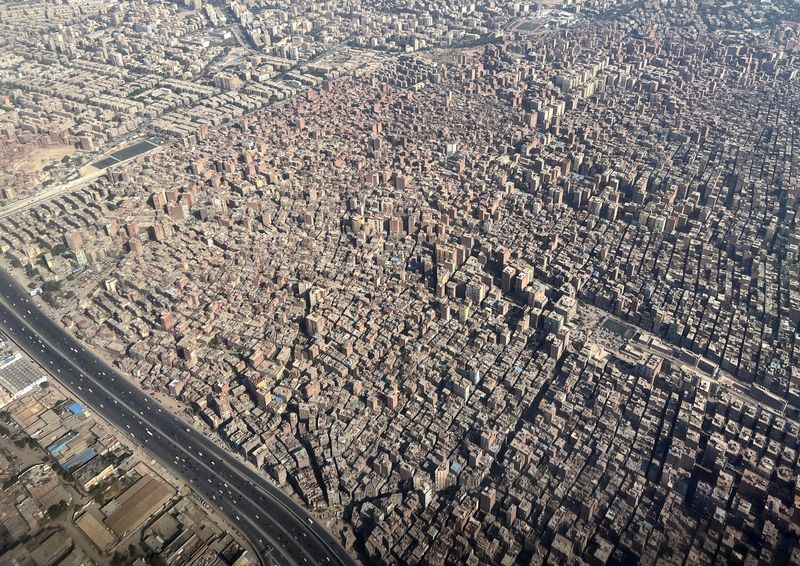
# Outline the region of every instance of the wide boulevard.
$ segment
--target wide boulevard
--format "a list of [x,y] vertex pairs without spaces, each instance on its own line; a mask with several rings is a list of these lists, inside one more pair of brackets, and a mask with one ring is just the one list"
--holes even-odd
[[91,352],[69,333],[37,308],[29,294],[6,271],[0,270],[0,326],[16,344],[78,398],[118,428],[184,481],[204,500],[219,511],[249,542],[257,552],[262,563],[271,565],[326,564],[352,565],[354,561],[332,535],[301,507],[268,480],[193,428],[188,426]]

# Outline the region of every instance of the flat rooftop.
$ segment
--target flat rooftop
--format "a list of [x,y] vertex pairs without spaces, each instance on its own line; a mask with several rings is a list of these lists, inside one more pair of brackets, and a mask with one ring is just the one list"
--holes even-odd
[[18,398],[27,393],[41,382],[46,381],[46,377],[44,372],[26,361],[19,356],[9,362],[0,365],[0,387],[7,391],[9,396],[13,399]]

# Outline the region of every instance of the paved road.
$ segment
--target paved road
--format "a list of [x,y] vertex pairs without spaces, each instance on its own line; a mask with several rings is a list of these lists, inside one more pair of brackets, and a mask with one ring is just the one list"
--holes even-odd
[[0,219],[10,216],[26,209],[54,199],[62,195],[79,190],[105,173],[102,169],[64,184],[44,189],[35,195],[12,203],[4,207],[0,208]]
[[[27,209],[49,201],[66,194],[78,191],[105,174],[110,169],[127,163],[139,157],[160,151],[168,144],[163,143],[162,144],[126,159],[117,162],[105,168],[94,171],[64,184],[52,186],[44,189],[32,196],[19,201],[15,201],[10,204],[0,208],[0,219],[7,217]],[[109,155],[114,152],[124,150],[117,147],[102,155]]]
[[324,564],[355,565],[354,561],[329,532],[276,486],[243,464],[209,439],[184,423],[157,402],[130,383],[107,364],[83,348],[82,344],[38,309],[27,292],[6,271],[0,270],[0,326],[15,343],[77,397],[136,441],[147,451],[190,485],[195,492],[224,516],[243,534],[259,554],[263,564],[276,565]]

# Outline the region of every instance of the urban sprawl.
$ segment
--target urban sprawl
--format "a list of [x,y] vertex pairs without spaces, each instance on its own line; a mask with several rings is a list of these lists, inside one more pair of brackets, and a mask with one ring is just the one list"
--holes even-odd
[[14,1],[0,6],[0,254],[4,263],[71,333],[231,451],[238,453],[323,521],[355,558],[374,564],[800,564],[800,343],[800,6],[791,0],[716,0],[523,2],[186,0],[91,1]]

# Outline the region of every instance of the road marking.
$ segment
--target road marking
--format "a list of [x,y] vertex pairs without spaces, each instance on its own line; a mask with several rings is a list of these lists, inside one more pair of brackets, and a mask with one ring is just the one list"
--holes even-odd
[[[86,379],[90,379],[72,360],[67,358],[45,338],[44,340],[46,345],[57,355],[55,356],[62,358],[68,365],[72,366],[75,371]],[[274,538],[267,532],[262,532],[258,524],[257,524],[247,517],[245,517],[246,522],[255,527],[257,532],[261,533],[276,549],[282,548]],[[185,449],[176,443],[175,445],[177,449],[188,456],[198,464],[217,477],[216,473],[205,465],[203,461],[196,458],[191,451]],[[27,350],[24,346],[12,338],[11,334],[16,337],[17,332],[12,330],[9,336],[15,343],[18,347],[24,351],[35,360],[36,360]],[[287,537],[287,542],[292,542],[293,538],[289,534],[277,521],[272,521],[273,525],[278,527]],[[169,439],[170,437],[156,427],[151,424],[155,430],[157,430],[167,445],[168,446],[173,445]],[[248,497],[243,494],[238,488],[234,487],[235,490],[252,504],[256,508],[261,508],[261,506]],[[117,397],[108,391],[102,384],[97,384],[106,394],[108,396],[114,400],[116,405]],[[288,556],[281,554],[281,557],[289,563],[293,565],[298,565],[298,562]],[[226,464],[226,467],[232,472],[234,476],[238,476],[242,480],[252,483],[246,478],[242,477]],[[7,303],[0,298],[0,303],[4,303],[5,308],[8,309],[11,314],[19,319],[15,312],[7,307]],[[304,555],[310,558],[303,545],[297,544],[296,545]],[[261,549],[252,542],[250,543],[259,555],[261,554]],[[134,416],[135,412],[122,402],[122,406]],[[68,389],[72,389],[68,387],[54,376],[52,377]],[[205,500],[203,494],[196,491],[195,492],[198,496]],[[182,474],[177,470],[173,469],[173,472],[180,476]],[[156,454],[152,455],[161,460],[160,456]],[[74,396],[79,397],[82,397],[73,391]],[[104,417],[107,421],[111,423],[111,419]],[[266,499],[272,499],[268,493]],[[140,446],[140,448],[146,450],[146,447]],[[82,399],[87,406],[89,403]],[[248,537],[243,535],[243,538],[247,539]],[[126,424],[127,429],[131,427]],[[167,464],[167,467],[173,468],[172,467]],[[219,509],[223,510],[222,505]],[[22,326],[20,332],[22,334]],[[37,363],[41,364],[37,359]],[[133,438],[133,433],[130,434]]]
[[[319,545],[326,551],[328,557],[332,556],[339,562],[345,564],[334,547],[330,546],[323,537],[318,534],[314,528],[309,528],[305,526],[303,519],[309,518],[307,513],[288,496],[270,483],[263,483],[264,478],[245,467],[241,472],[232,466],[227,460],[231,455],[223,451],[212,442],[208,444],[212,450],[219,450],[218,457],[230,474],[247,484],[259,485],[260,497],[270,503],[277,504],[304,529],[310,530]],[[100,380],[96,381],[86,375],[77,364],[67,357],[57,348],[53,347],[49,340],[45,339],[46,345],[77,371],[79,375],[95,383],[117,404],[118,397],[110,392],[106,387],[104,382]],[[80,345],[79,341],[65,330],[61,328],[43,312],[37,308],[37,314],[49,322],[56,331],[56,335],[62,336],[65,347],[69,341]],[[23,334],[23,326],[27,328],[31,339],[37,338],[35,332],[27,320],[20,320],[19,315],[12,309],[8,309],[7,302],[0,296],[0,303],[4,303],[6,308],[22,324],[19,331]],[[218,473],[207,466],[204,461],[198,459],[188,450],[176,444],[176,448],[185,453],[193,460],[198,463],[215,477],[221,477]],[[112,368],[108,368],[106,363],[90,352],[87,361],[93,362],[89,365],[98,365],[110,370],[112,374],[117,372]],[[178,431],[186,425],[172,413],[167,413],[167,422],[176,426]],[[144,399],[149,399],[148,395],[131,385],[126,383],[128,398],[136,392]],[[262,507],[238,488],[234,488],[242,497],[248,501],[258,510]],[[154,429],[158,431],[168,444],[172,444],[168,435],[145,419]],[[287,542],[291,542],[284,527],[273,520],[273,524],[287,536]],[[297,540],[297,545],[305,556],[311,558],[306,551],[305,545],[301,545]],[[205,440],[203,436],[195,431],[189,433],[188,437],[192,440],[192,433]],[[135,417],[136,411],[125,404],[126,409]],[[349,555],[342,549],[349,562],[354,563]],[[0,271],[1,274],[11,278],[8,274]],[[14,290],[14,286],[9,282],[9,287]],[[106,376],[106,372],[102,370],[101,375]],[[251,520],[247,520],[253,525],[257,527]],[[16,292],[21,293],[17,288]],[[81,351],[85,350],[81,346]],[[299,512],[294,509],[295,506]]]

